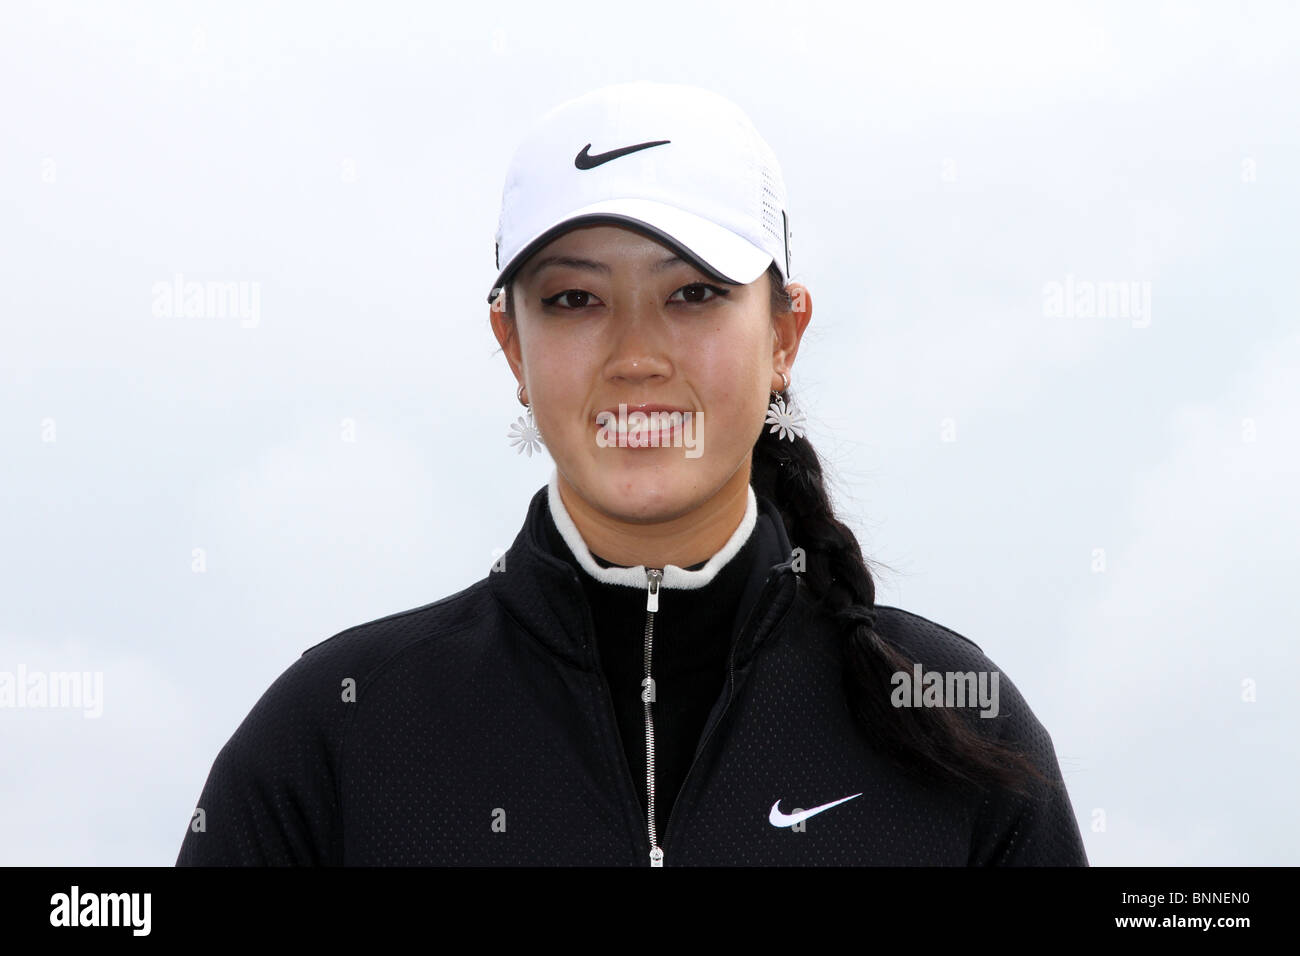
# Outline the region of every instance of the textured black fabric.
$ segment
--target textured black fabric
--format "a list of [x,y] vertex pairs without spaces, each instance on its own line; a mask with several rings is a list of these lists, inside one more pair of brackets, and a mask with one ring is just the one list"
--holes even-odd
[[[533,496],[524,525],[502,561],[480,581],[442,600],[352,627],[310,648],[272,684],[218,754],[199,797],[204,827],[187,827],[177,865],[649,865],[645,817],[601,673],[591,614],[576,570],[545,547],[546,487]],[[843,634],[812,600],[789,558],[791,547],[774,505],[760,496],[758,531],[775,536],[779,565],[753,564],[744,591],[753,601],[732,651],[725,688],[706,721],[711,727],[677,798],[670,825],[659,830],[665,865],[1086,865],[1072,806],[1063,788],[1018,797],[998,792],[935,790],[907,779],[879,755],[854,727],[841,688]],[[931,670],[997,670],[974,642],[903,609],[878,606],[877,630]],[[999,717],[975,720],[988,734],[1019,745],[1058,782],[1061,776],[1050,737],[1004,672]],[[768,822],[775,802],[785,814],[856,796],[792,828]]]
[[[705,587],[694,589],[661,588],[653,633],[651,671],[657,689],[654,707],[656,821],[661,834],[670,820],[673,803],[691,764],[708,717],[725,685],[728,653],[747,607],[739,603],[755,564],[760,539],[769,542],[763,572],[783,559],[774,536],[751,533],[743,545]],[[591,610],[602,671],[608,683],[630,772],[636,777],[641,805],[649,812],[646,780],[646,731],[642,693],[646,615],[646,590],[601,582],[583,570],[554,523],[545,521],[546,541],[552,553],[569,563],[578,574]],[[592,557],[603,567],[618,566],[593,553]],[[700,562],[686,570],[699,570],[706,562]]]

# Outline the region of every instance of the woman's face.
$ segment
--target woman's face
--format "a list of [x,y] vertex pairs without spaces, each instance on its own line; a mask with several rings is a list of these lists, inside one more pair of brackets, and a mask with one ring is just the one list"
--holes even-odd
[[[807,317],[796,323],[790,313],[779,314],[774,328],[767,274],[747,286],[718,283],[648,236],[619,226],[600,225],[574,228],[539,251],[517,272],[512,291],[514,325],[499,311],[492,314],[493,327],[533,409],[538,428],[562,478],[595,509],[624,522],[670,521],[708,502],[727,482],[748,482],[751,450],[763,427],[770,391],[782,387],[777,369],[789,369]],[[619,404],[636,425],[634,411],[680,411],[682,425],[619,433]]]

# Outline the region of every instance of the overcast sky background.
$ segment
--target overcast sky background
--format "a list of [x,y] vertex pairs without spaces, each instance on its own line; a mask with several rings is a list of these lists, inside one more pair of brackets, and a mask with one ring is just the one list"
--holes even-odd
[[[1052,735],[1092,864],[1297,864],[1300,469],[1300,299],[1296,278],[1300,208],[1300,15],[1295,4],[836,4],[662,2],[633,12],[610,4],[223,3],[3,4],[0,21],[0,670],[103,672],[103,716],[68,709],[0,708],[0,864],[172,865],[213,759],[266,687],[307,648],[348,627],[447,596],[485,576],[553,468],[549,456],[520,457],[504,436],[521,409],[486,314],[501,185],[517,131],[553,105],[606,83],[651,78],[711,87],[738,102],[778,153],[789,191],[794,277],[811,289],[814,316],[791,376],[845,515],[869,556],[889,564],[877,596],[969,636],[1014,681]],[[259,283],[258,320],[155,316],[153,287],[184,279]],[[1044,289],[1066,281],[1150,283],[1150,315],[1051,316]]]

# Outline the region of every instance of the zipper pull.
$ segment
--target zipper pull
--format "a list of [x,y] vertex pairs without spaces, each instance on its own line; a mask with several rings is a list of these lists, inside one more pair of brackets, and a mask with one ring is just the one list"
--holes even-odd
[[663,867],[664,851],[657,845],[652,847],[650,854],[650,863],[651,867]]
[[647,612],[657,612],[658,606],[659,587],[663,576],[663,571],[659,569],[650,568],[646,570],[648,590],[647,597],[647,604],[646,608]]

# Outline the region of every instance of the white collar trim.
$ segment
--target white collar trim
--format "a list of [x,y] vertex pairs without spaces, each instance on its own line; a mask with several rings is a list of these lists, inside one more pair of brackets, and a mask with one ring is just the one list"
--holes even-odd
[[[642,588],[646,587],[646,569],[644,565],[605,568],[596,562],[563,503],[558,487],[558,466],[553,471],[548,484],[548,503],[552,517],[561,535],[583,569],[596,580],[606,583]],[[747,506],[742,520],[723,547],[708,560],[701,569],[690,570],[671,564],[665,565],[661,588],[696,589],[708,585],[720,570],[737,554],[748,540],[756,524],[757,512],[756,496],[751,485],[747,485]]]

